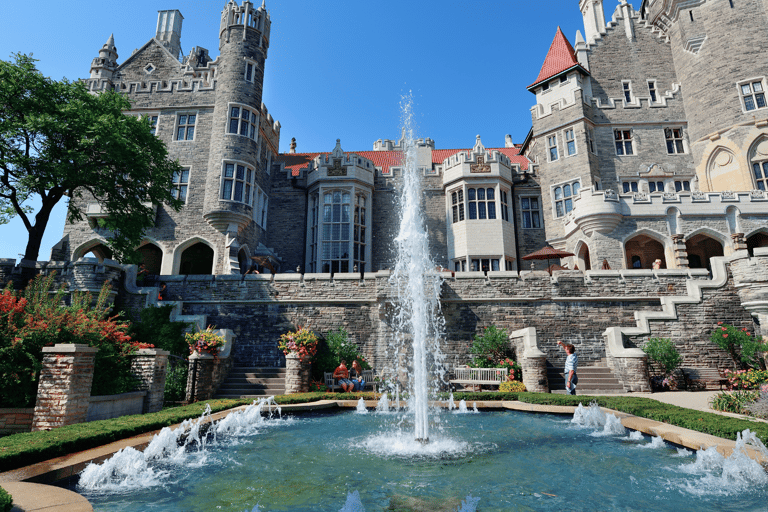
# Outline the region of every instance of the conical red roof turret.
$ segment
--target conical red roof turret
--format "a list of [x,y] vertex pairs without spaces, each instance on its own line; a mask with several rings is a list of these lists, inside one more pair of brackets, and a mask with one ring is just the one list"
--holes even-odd
[[529,90],[541,83],[563,72],[578,66],[586,73],[580,65],[576,57],[574,49],[563,33],[558,25],[557,32],[551,45],[538,77],[534,83],[528,87]]

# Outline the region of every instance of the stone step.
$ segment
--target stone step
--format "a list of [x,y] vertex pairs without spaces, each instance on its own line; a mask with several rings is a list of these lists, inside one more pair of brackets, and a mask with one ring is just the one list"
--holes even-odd
[[217,393],[213,398],[227,398],[231,399],[250,398],[259,398],[267,396],[281,395],[285,393],[285,389],[270,389],[268,390],[249,390],[241,392],[228,391],[224,393]]
[[241,388],[235,387],[224,389],[220,388],[217,393],[216,396],[227,395],[238,395],[236,396],[254,394],[260,395],[267,394],[285,394],[285,388],[276,388],[272,387],[268,388],[245,387]]
[[273,385],[277,387],[282,386],[285,381],[285,377],[267,377],[248,375],[234,375],[230,374],[224,382],[228,384],[252,384]]

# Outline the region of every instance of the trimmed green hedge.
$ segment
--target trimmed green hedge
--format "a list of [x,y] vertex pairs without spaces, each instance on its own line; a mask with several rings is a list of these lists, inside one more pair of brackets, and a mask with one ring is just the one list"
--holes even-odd
[[11,495],[0,486],[0,512],[10,512],[13,507],[13,501]]
[[130,416],[65,426],[51,430],[16,434],[0,438],[0,471],[7,471],[57,457],[93,448],[119,440],[160,429],[180,422],[186,419],[199,417],[205,409],[205,405],[209,404],[214,413],[252,402],[248,400],[212,400],[207,402],[201,402],[182,407],[170,408],[156,413]]
[[[180,407],[167,409],[157,413],[131,416],[67,426],[52,430],[11,435],[0,439],[0,471],[7,471],[60,456],[100,446],[112,442],[177,424],[186,419],[200,417],[207,403],[216,412],[251,403],[251,400],[213,400]],[[453,395],[455,400],[466,400],[469,404],[473,402],[507,400],[534,404],[575,406],[596,401],[600,406],[728,439],[735,440],[737,434],[748,428],[768,445],[768,423],[754,422],[665,404],[649,398],[626,396],[599,397],[533,393],[460,392]],[[379,395],[372,393],[357,394],[317,392],[276,396],[275,401],[282,405],[314,402],[322,400],[377,400]]]

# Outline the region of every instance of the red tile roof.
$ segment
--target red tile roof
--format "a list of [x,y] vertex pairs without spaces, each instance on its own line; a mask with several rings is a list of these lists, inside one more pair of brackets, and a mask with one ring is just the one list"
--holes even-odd
[[[375,166],[381,168],[385,174],[389,174],[389,167],[402,166],[402,151],[360,151],[358,152],[346,152],[345,154],[353,153],[372,161]],[[316,153],[291,153],[279,154],[278,162],[285,162],[285,168],[291,170],[291,176],[300,176],[301,169],[308,167],[309,163],[319,155],[326,155],[330,152]],[[519,154],[521,146],[516,145],[510,148],[486,148],[489,152],[498,151],[510,158],[511,162],[520,166],[521,170],[527,170],[529,161],[524,156]],[[432,164],[441,164],[447,158],[459,152],[471,152],[472,148],[465,149],[441,149],[432,151]]]
[[579,66],[573,47],[564,35],[559,26],[557,31],[536,81],[528,87],[529,90],[535,86],[569,69]]

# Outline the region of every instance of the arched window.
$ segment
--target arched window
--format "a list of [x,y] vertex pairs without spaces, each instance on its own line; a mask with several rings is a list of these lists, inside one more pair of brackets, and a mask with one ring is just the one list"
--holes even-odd
[[655,239],[643,234],[638,234],[625,242],[625,251],[627,264],[627,268],[632,269],[638,269],[643,268],[648,269],[652,268],[653,262],[658,259],[661,260],[661,269],[667,268],[664,244]]
[[711,237],[704,234],[699,234],[692,237],[686,241],[686,248],[690,268],[704,268],[711,269],[710,258],[717,256],[723,256],[723,246],[721,242]]
[[148,274],[155,275],[160,275],[163,255],[162,251],[158,246],[153,243],[147,243],[138,249],[141,259],[141,264]]
[[185,249],[181,254],[179,275],[209,275],[213,273],[213,267],[214,253],[213,249],[204,243],[198,242]]

